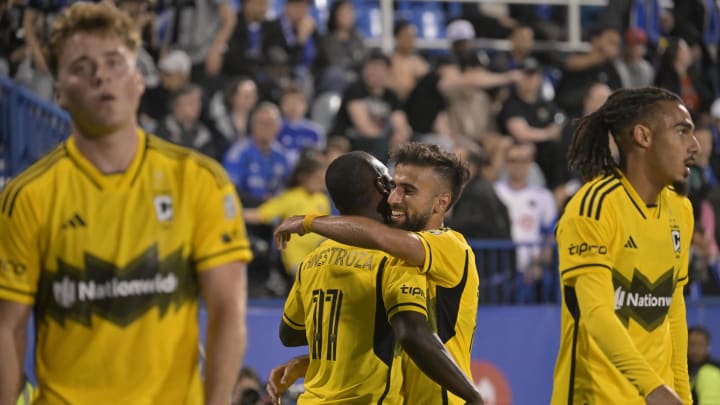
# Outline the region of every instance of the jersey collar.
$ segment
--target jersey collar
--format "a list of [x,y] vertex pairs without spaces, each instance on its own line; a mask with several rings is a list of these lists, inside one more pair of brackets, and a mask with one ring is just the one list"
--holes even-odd
[[653,217],[659,217],[662,200],[663,191],[659,194],[656,206],[652,208],[647,207],[645,203],[625,175],[621,173],[620,179],[627,195],[641,216],[645,219]]
[[118,174],[103,174],[78,150],[75,141],[75,135],[73,135],[65,142],[65,148],[69,156],[79,170],[100,190],[108,190],[127,187],[131,186],[135,181],[144,162],[147,148],[147,134],[141,129],[137,130],[138,141],[137,148],[133,160],[127,169],[118,178]]

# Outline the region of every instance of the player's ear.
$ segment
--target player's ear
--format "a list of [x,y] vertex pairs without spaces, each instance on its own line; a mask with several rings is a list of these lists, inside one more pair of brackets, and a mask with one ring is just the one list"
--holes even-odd
[[648,147],[651,142],[652,138],[652,132],[650,128],[642,124],[638,124],[633,127],[631,135],[635,143],[644,148]]
[[438,195],[438,198],[435,205],[438,212],[442,213],[442,214],[446,213],[452,201],[452,197],[451,197],[450,193],[442,193]]

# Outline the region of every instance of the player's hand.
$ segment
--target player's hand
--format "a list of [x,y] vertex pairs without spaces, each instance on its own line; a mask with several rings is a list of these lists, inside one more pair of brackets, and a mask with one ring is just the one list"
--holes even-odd
[[305,234],[303,223],[304,216],[300,215],[301,216],[292,216],[287,218],[275,229],[274,236],[276,244],[280,249],[285,249],[289,240],[290,240],[292,234],[297,234],[301,236]]
[[673,390],[666,385],[662,385],[651,392],[646,398],[646,405],[683,405],[681,400]]
[[267,391],[271,398],[273,404],[280,405],[280,398],[285,391],[296,381],[300,378],[305,376],[309,363],[309,359],[307,355],[296,357],[285,363],[277,367],[272,369],[268,380]]

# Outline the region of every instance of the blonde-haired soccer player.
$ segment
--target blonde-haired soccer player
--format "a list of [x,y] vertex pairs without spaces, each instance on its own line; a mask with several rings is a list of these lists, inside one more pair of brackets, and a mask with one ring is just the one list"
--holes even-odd
[[[0,352],[0,404],[11,404],[17,399],[25,346],[25,328],[30,312],[34,310],[37,329],[35,352],[38,383],[37,403],[227,404],[245,347],[245,263],[251,259],[240,204],[232,185],[220,165],[190,150],[169,144],[139,129],[135,117],[144,84],[135,62],[140,39],[129,18],[110,4],[75,3],[57,19],[51,34],[48,61],[57,79],[56,92],[60,105],[70,112],[73,130],[69,139],[9,183],[0,196]],[[205,298],[208,314],[208,339],[204,383],[200,377],[198,358],[199,329],[197,322],[199,294]]]

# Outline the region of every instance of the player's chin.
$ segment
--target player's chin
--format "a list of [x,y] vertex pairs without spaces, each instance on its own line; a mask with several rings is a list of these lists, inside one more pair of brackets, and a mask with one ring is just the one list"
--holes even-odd
[[687,180],[683,177],[682,179],[674,181],[672,185],[673,190],[677,193],[684,196],[687,196],[689,192],[689,185]]

